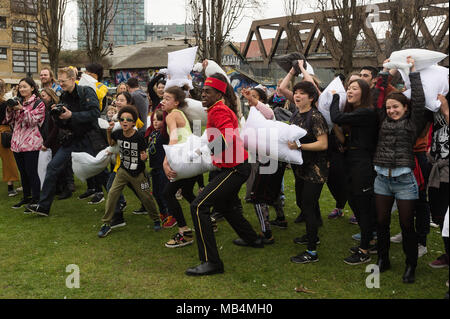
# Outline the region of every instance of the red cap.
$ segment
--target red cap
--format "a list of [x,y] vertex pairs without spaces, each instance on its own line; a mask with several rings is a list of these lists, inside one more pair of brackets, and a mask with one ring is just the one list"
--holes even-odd
[[226,93],[227,83],[220,80],[216,78],[209,77],[205,80],[204,84],[205,86],[209,86],[214,88],[225,94]]

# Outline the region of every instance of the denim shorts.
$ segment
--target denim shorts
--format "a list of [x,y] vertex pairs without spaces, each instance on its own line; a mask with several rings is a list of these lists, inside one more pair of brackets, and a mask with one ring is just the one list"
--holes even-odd
[[395,197],[395,199],[400,200],[415,200],[419,198],[419,192],[417,183],[413,172],[409,172],[411,173],[404,174],[397,177],[389,177],[379,174],[377,176],[374,183],[374,190],[375,194]]

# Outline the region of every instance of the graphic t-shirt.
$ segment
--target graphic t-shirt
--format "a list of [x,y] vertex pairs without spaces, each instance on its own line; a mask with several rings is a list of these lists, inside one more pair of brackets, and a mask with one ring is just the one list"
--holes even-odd
[[111,138],[116,141],[120,149],[119,153],[121,162],[120,167],[124,169],[132,176],[137,176],[145,170],[145,162],[140,159],[140,155],[141,151],[145,151],[147,147],[147,144],[143,136],[134,130],[134,134],[130,137],[124,137],[122,129],[115,131],[111,133]]
[[149,140],[149,148],[148,146],[150,168],[163,168],[163,163],[165,156],[165,152],[163,146],[169,143],[169,137],[163,135],[160,130],[156,130],[150,133]]

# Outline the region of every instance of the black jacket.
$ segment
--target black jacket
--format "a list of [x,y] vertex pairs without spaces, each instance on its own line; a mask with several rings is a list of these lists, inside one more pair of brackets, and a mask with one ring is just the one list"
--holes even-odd
[[387,117],[386,110],[384,105],[380,113],[380,120],[381,124],[376,152],[373,161],[375,165],[388,168],[407,167],[414,169],[415,165],[413,150],[415,144],[418,137],[425,127],[427,120],[425,116],[425,98],[420,76],[420,72],[414,72],[409,75],[411,86],[411,107],[401,119],[395,121]]
[[375,109],[366,107],[356,109],[356,111],[344,113],[339,110],[339,94],[334,94],[330,109],[330,114],[332,122],[341,126],[349,125],[350,131],[345,141],[345,146],[348,151],[362,151],[370,153],[368,154],[373,154],[376,148],[378,129],[378,116]]
[[75,139],[83,138],[87,133],[94,129],[98,129],[98,119],[100,116],[99,102],[96,93],[91,87],[75,85],[75,90],[71,93],[67,92],[63,92],[60,99],[61,103],[65,104],[72,113],[71,119],[65,120],[57,120],[57,125],[62,128],[72,131]]

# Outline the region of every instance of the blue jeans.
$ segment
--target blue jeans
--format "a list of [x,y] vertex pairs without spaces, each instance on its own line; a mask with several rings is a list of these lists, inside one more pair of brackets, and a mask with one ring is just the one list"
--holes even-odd
[[379,195],[390,196],[394,197],[398,200],[415,200],[419,198],[419,191],[417,183],[415,178],[413,172],[409,172],[411,173],[403,174],[397,177],[389,177],[378,174],[375,180],[374,185],[374,192]]
[[46,174],[42,189],[40,193],[40,199],[38,205],[49,212],[54,198],[58,177],[65,168],[67,163],[71,160],[71,152],[85,152],[89,154],[95,156],[90,142],[88,138],[83,139],[75,142],[68,146],[61,146],[53,157],[48,165]]

